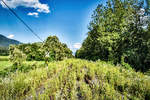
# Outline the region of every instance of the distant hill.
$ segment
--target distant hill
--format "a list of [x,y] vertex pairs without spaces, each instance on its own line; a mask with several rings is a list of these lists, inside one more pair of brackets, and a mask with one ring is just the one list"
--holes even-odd
[[0,35],[0,47],[9,47],[10,44],[19,44],[22,43],[18,41],[13,39],[10,39],[1,34]]

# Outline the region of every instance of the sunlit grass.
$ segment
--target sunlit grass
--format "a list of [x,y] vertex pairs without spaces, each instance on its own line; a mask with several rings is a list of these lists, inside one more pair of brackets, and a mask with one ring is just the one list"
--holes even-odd
[[8,61],[9,60],[9,56],[0,56],[0,61]]
[[4,69],[12,66],[12,63],[9,61],[0,61],[0,71],[4,70]]
[[[0,95],[0,99],[5,100],[19,100],[26,99],[31,100],[35,99],[46,100],[52,99],[50,100],[58,100],[62,99],[71,100],[129,100],[127,99],[134,100],[149,100],[150,96],[150,77],[143,74],[139,72],[135,72],[134,70],[127,70],[120,66],[115,66],[102,61],[94,62],[84,60],[76,59],[67,59],[67,60],[56,62],[52,62],[48,64],[48,67],[44,66],[44,62],[25,62],[23,66],[24,69],[19,69],[15,72],[10,73],[7,77],[0,78],[0,89],[1,87]],[[34,67],[32,68],[29,67]]]

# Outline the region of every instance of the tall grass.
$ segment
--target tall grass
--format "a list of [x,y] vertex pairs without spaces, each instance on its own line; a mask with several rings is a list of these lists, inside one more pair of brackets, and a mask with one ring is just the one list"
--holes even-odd
[[[97,62],[93,62],[84,60],[76,59],[69,59],[64,61],[56,62],[52,62],[47,65],[49,66],[45,68],[43,64],[38,65],[41,67],[36,67],[27,71],[25,71],[19,70],[13,73],[11,73],[7,76],[2,78],[0,78],[0,99],[3,100],[31,100],[35,99],[44,100],[59,100],[63,99],[70,100],[149,100],[150,98],[150,77],[143,74],[139,72],[135,72],[134,70],[127,70],[122,67],[118,67],[108,63],[99,61]],[[32,65],[34,64],[30,64],[28,66]]]

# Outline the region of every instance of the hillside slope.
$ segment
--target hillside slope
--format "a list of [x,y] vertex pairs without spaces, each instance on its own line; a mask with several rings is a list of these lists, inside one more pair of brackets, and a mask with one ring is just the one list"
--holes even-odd
[[[48,67],[44,67],[43,63],[39,64],[36,63],[38,62],[28,64],[24,64],[23,67],[19,67],[18,71],[9,75],[9,76],[4,78],[0,78],[0,89],[1,87],[0,95],[0,99],[5,100],[31,100],[35,99],[42,100],[150,100],[150,77],[142,74],[143,73],[132,71],[134,70],[127,70],[120,66],[115,66],[101,61],[93,62],[84,60],[76,59],[70,59],[62,61],[49,63]],[[22,70],[28,69],[29,65],[31,68],[27,72]]]
[[20,44],[20,42],[16,40],[12,39],[10,39],[0,34],[0,47],[9,47],[10,44]]

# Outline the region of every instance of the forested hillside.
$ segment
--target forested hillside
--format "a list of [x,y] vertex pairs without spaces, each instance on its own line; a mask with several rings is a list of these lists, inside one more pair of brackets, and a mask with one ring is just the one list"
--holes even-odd
[[145,71],[149,69],[150,67],[150,21],[149,10],[145,5],[146,3],[142,0],[108,0],[107,4],[105,6],[100,4],[96,9],[93,14],[91,24],[90,22],[88,36],[84,41],[81,48],[76,52],[76,57],[79,58],[91,60],[95,61],[99,59],[101,60],[114,62],[112,63],[116,64],[119,63],[127,66],[131,65],[131,67],[137,70]]
[[10,44],[20,44],[20,42],[16,40],[10,39],[0,34],[0,47],[9,47]]
[[8,56],[9,54],[9,50],[8,49],[10,45],[16,45],[20,44],[20,42],[16,40],[10,39],[0,34],[0,56]]

